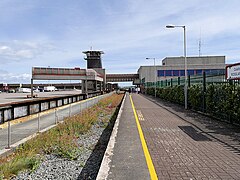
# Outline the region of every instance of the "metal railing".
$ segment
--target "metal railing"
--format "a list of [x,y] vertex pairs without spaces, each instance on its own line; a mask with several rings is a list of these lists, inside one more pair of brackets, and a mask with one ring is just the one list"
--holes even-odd
[[[37,115],[27,118],[27,124],[23,123],[12,124],[10,117],[8,121],[7,120],[6,126],[0,129],[0,156],[5,153],[9,149],[14,148],[25,141],[35,133],[43,132],[57,125],[58,123],[63,122],[66,117],[69,117],[82,112],[83,110],[88,108],[99,102],[102,99],[111,95],[114,92],[101,95],[99,95],[99,92],[89,93],[88,100],[85,94],[81,94],[77,95],[54,98],[49,99],[46,101],[42,100],[42,101],[37,103],[47,103],[41,106],[51,107],[49,108],[53,110],[46,113],[42,112],[50,109],[41,109],[41,112],[33,113]],[[7,114],[11,114],[13,107],[5,107],[0,110],[5,112],[11,111]],[[25,105],[20,103],[18,107],[23,107],[28,106],[31,110],[30,106],[34,106],[34,102],[29,102],[29,104]],[[61,106],[55,106],[60,99],[63,102]],[[51,106],[51,102],[55,101],[55,105]],[[85,96],[85,100],[83,100]],[[40,108],[35,108],[38,109]]]
[[19,102],[10,103],[3,105],[0,106],[0,124],[2,124],[5,122],[13,120],[18,118],[27,116],[41,112],[51,109],[69,104],[83,100],[89,98],[97,96],[101,94],[101,92],[97,91],[99,92],[92,92],[87,94],[89,95],[83,94],[71,95],[59,97],[43,98],[39,100],[38,100]]

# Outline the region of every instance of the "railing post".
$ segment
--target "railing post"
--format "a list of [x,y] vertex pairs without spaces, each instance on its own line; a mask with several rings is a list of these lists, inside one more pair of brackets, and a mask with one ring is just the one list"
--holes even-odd
[[1,115],[0,116],[2,117],[0,117],[2,120],[2,122],[0,124],[3,124],[4,122],[4,109],[1,110]]
[[14,120],[14,107],[12,105],[11,110],[11,119]]
[[30,115],[30,104],[27,104],[27,115]]
[[11,128],[10,119],[8,119],[8,147],[7,145],[6,149],[10,149],[11,141]]
[[180,77],[178,77],[178,85],[180,85]]
[[69,118],[71,115],[71,103],[69,106]]
[[55,114],[55,124],[59,123],[58,122],[57,111],[56,107],[54,110]]
[[39,114],[41,111],[41,101],[39,104]]

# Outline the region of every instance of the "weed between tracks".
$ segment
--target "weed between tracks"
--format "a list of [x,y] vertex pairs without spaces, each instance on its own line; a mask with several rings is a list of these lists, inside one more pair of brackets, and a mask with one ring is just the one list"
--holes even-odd
[[32,171],[36,169],[40,164],[44,154],[54,154],[61,157],[70,159],[71,160],[75,160],[81,152],[81,145],[77,143],[78,137],[87,132],[91,127],[91,126],[97,122],[102,127],[106,127],[121,101],[124,95],[118,95],[114,94],[111,96],[101,100],[97,104],[78,114],[71,117],[65,118],[64,123],[60,124],[54,128],[44,133],[40,134],[19,147],[14,153],[9,156],[5,158],[0,159],[0,179],[6,178],[8,179],[18,174],[19,171],[28,170]]

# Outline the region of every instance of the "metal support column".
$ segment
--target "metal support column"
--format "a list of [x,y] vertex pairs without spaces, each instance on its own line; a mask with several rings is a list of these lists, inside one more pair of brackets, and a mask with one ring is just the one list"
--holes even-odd
[[31,98],[33,98],[33,79],[31,77]]

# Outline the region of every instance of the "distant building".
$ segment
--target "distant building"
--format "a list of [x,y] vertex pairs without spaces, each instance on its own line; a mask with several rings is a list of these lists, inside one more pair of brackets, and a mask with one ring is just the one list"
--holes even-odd
[[[152,66],[141,66],[138,70],[139,78],[142,83],[153,82],[155,81],[155,76],[157,76],[156,81],[164,80],[174,78],[181,76],[185,76],[185,74],[184,57],[167,57],[162,60],[162,65]],[[201,56],[199,57],[187,57],[187,74],[191,76],[199,74],[200,75],[204,72],[207,74],[215,74],[224,73],[226,65],[225,62],[225,56]]]
[[[87,69],[93,69],[98,73],[100,74],[103,79],[103,85],[100,85],[103,87],[99,88],[105,90],[106,88],[106,73],[104,68],[102,68],[102,62],[101,55],[105,53],[103,51],[95,50],[89,50],[87,51],[83,51],[83,53],[87,56],[84,58],[87,62]],[[93,82],[89,81],[88,80],[88,85],[89,87],[94,85]]]
[[88,51],[83,51],[84,54],[86,54],[86,57],[84,58],[87,62],[87,69],[103,68],[102,67],[101,55],[105,53],[102,51],[90,50]]

